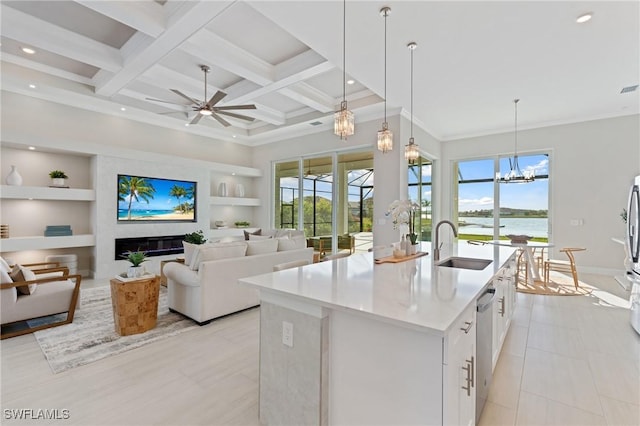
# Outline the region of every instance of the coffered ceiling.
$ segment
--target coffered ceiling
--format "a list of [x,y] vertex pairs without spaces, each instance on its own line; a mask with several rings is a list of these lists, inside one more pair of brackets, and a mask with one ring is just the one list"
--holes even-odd
[[[2,89],[80,108],[97,111],[219,139],[254,145],[315,131],[331,129],[333,112],[342,100],[342,1],[93,1],[1,1]],[[639,84],[640,64],[640,11],[638,1],[568,2],[347,1],[346,72],[355,83],[346,86],[347,98],[357,122],[382,117],[384,88],[384,20],[378,10],[387,4],[393,11],[388,19],[387,98],[389,111],[409,113],[410,99],[408,42],[415,40],[414,121],[441,141],[513,129],[513,98],[519,98],[519,129],[640,113],[638,90],[621,94],[622,88]],[[233,111],[253,118],[252,123],[225,115],[229,128],[206,116],[195,125],[185,126],[196,114],[187,100],[169,89],[175,89],[199,102],[205,100],[202,65],[209,66],[207,99],[219,90],[228,94],[217,105],[255,104],[256,110]],[[576,24],[576,16],[592,11],[591,22]],[[23,47],[33,48],[35,54],[24,53]]]

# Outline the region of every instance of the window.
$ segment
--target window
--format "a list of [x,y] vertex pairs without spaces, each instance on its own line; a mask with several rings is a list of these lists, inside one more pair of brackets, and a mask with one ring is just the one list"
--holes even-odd
[[457,162],[455,171],[458,178],[456,189],[457,195],[454,207],[454,217],[457,221],[460,239],[474,239],[478,240],[507,239],[506,235],[529,235],[538,241],[548,241],[549,237],[548,200],[549,196],[548,154],[539,154],[535,155],[519,155],[519,161],[521,169],[534,169],[536,177],[534,182],[526,183],[494,183],[495,172],[499,171],[503,176],[509,169],[509,157],[461,161]]
[[418,231],[418,237],[420,241],[431,241],[432,222],[432,218],[431,214],[432,210],[432,182],[431,178],[432,174],[432,162],[424,157],[420,157],[413,165],[408,165],[408,198],[420,206],[419,223],[415,224]]
[[[279,228],[303,228],[307,237],[334,236],[348,234],[356,238],[356,246],[365,251],[372,243],[374,176],[373,167],[373,153],[368,151],[343,153],[320,157],[307,157],[294,161],[287,161],[275,164],[274,170],[275,188],[274,201],[274,227]],[[298,204],[302,197],[302,206]],[[300,218],[303,226],[299,226]]]

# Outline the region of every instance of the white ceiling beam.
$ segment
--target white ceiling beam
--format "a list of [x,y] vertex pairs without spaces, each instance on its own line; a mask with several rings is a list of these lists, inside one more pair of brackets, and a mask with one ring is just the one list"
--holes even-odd
[[164,11],[161,4],[151,1],[132,1],[128,2],[120,1],[73,0],[78,3],[103,15],[105,15],[134,29],[153,37],[158,37],[165,29]]
[[181,47],[182,50],[196,57],[210,58],[217,66],[263,86],[274,82],[274,66],[235,45],[227,40],[212,32],[205,29],[196,34],[187,42]]
[[118,72],[122,67],[122,58],[118,49],[109,46],[34,17],[7,6],[3,3],[0,7],[2,18],[2,35],[29,45],[37,49],[41,49],[112,72]]
[[90,86],[93,85],[92,79],[70,72],[59,69],[48,65],[42,64],[26,58],[8,53],[2,53],[2,61],[14,64],[26,68],[31,69],[51,75]]
[[[231,100],[239,103],[248,102],[258,97],[301,83],[305,80],[326,72],[334,68],[334,66],[319,55],[310,50],[308,50],[274,67],[274,71],[278,78],[277,80],[260,88],[250,91],[243,90],[247,86],[241,87],[233,86],[227,89]],[[292,95],[292,99],[314,108],[322,98],[318,90],[316,96],[311,96],[312,87],[306,86],[310,89],[305,92],[307,96],[303,96],[304,90],[283,92],[287,96]],[[330,98],[324,98],[326,102]],[[320,108],[325,109],[327,105]],[[330,105],[333,110],[333,108],[332,102]]]
[[323,113],[326,113],[334,110],[334,98],[319,90],[303,82],[301,82],[282,89],[278,92],[298,102],[313,108],[314,109]]
[[106,96],[111,96],[124,87],[148,69],[166,55],[175,49],[200,30],[229,6],[230,2],[183,2],[172,15],[167,18],[167,29],[155,39],[150,39],[148,43],[140,42],[141,36],[134,40],[134,36],[128,43],[139,43],[144,46],[132,49],[125,59],[125,66],[118,72],[106,79],[101,76],[97,80],[96,93]]

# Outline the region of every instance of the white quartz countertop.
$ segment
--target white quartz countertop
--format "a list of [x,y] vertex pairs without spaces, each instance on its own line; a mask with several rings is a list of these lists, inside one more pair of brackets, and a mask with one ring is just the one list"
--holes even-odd
[[[441,249],[441,261],[452,255],[493,260],[483,271],[434,266],[432,254],[400,263],[374,264],[374,253],[355,254],[348,257],[287,270],[240,279],[241,284],[256,287],[264,292],[292,298],[298,302],[305,302],[332,309],[345,310],[375,319],[423,331],[445,334],[467,307],[473,304],[493,277],[513,253],[515,248],[493,245],[470,245],[465,242]],[[419,251],[431,251],[430,243],[423,243]],[[392,253],[375,253],[376,257],[383,257]]]

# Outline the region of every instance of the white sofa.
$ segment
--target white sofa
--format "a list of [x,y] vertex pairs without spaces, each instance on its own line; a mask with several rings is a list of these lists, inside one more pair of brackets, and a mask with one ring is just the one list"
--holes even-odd
[[303,235],[290,238],[253,239],[246,241],[208,244],[197,247],[195,252],[188,255],[185,250],[185,264],[169,263],[165,265],[163,271],[167,278],[168,294],[168,304],[171,311],[178,312],[203,325],[216,318],[244,310],[259,305],[259,296],[257,290],[240,285],[237,281],[241,278],[272,272],[275,265],[298,260],[305,260],[311,263],[313,259],[313,248],[305,248],[306,242]]

